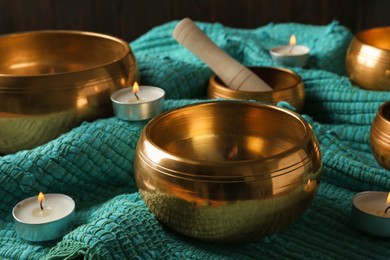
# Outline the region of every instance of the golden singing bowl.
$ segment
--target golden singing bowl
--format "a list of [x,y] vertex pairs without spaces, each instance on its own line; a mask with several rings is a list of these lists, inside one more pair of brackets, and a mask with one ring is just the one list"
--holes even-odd
[[380,165],[386,169],[390,171],[390,100],[380,106],[372,124],[370,132],[370,137],[371,147],[375,158]]
[[113,115],[110,96],[115,90],[132,84],[138,77],[138,69],[136,61],[128,43],[120,39],[102,34],[79,31],[73,31],[52,30],[50,31],[38,31],[10,34],[0,37],[0,84],[0,154],[10,153],[25,149],[29,149],[55,138],[84,121]]
[[186,106],[160,115],[150,121],[144,129],[137,144],[135,159],[135,178],[141,195],[149,208],[161,222],[180,233],[197,239],[219,242],[241,242],[253,240],[274,233],[294,222],[309,206],[318,188],[321,175],[322,164],[319,145],[309,124],[297,114],[288,110],[271,105],[241,101],[218,101]]
[[227,87],[218,76],[214,75],[209,79],[208,94],[208,98],[212,99],[215,98],[233,99],[246,100],[254,100],[276,105],[280,101],[286,101],[296,108],[297,111],[302,111],[304,106],[305,98],[304,86],[300,76],[294,72],[290,70],[282,68],[266,67],[248,67],[252,71],[262,79],[271,87],[275,90],[272,91],[258,92],[238,91]]
[[347,74],[351,80],[354,83],[362,88],[372,90],[390,90],[390,26],[388,27],[383,27],[366,30],[359,33],[352,40],[347,51],[346,60],[346,66]]

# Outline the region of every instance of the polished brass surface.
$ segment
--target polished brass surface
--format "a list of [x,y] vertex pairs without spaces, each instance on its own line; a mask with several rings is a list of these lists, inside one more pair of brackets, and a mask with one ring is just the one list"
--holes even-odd
[[222,98],[229,99],[252,100],[262,101],[263,103],[276,104],[280,101],[287,101],[299,111],[302,111],[304,106],[305,98],[304,86],[300,76],[294,72],[290,70],[282,68],[264,67],[249,67],[253,72],[261,78],[274,89],[273,91],[259,92],[254,92],[238,91],[233,89],[227,88],[225,84],[215,75],[212,76],[209,81],[208,92],[208,98]]
[[128,43],[120,39],[102,34],[79,31],[50,30],[19,33],[0,36],[0,48],[2,52],[0,59],[0,154],[10,153],[25,149],[29,149],[55,138],[86,120],[93,120],[97,118],[113,115],[110,96],[115,90],[132,84],[139,77],[137,63]]
[[137,144],[135,160],[135,180],[147,205],[160,221],[180,233],[200,239],[218,242],[241,242],[251,240],[274,233],[295,221],[310,204],[318,188],[321,175],[322,164],[319,145],[309,124],[297,114],[279,107],[252,102],[238,101],[218,101],[186,106],[163,114],[154,118],[146,125]]
[[390,171],[390,101],[389,101],[382,104],[378,110],[371,127],[370,136],[371,147],[375,158],[380,165],[386,169]]
[[390,26],[388,27],[383,27],[366,30],[359,33],[355,36],[351,42],[346,55],[346,67],[347,73],[352,82],[364,89],[375,90],[390,90]]

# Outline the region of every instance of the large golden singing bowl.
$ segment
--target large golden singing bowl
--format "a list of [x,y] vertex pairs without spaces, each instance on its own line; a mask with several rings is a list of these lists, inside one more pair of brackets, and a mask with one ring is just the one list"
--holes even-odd
[[319,145],[310,126],[303,118],[291,111],[271,105],[240,101],[219,101],[186,106],[155,117],[146,125],[137,144],[135,160],[135,178],[141,195],[149,208],[161,222],[180,233],[197,239],[219,242],[241,242],[253,240],[278,231],[296,220],[310,204],[318,188],[322,166]]
[[380,106],[372,124],[370,134],[370,141],[373,154],[378,163],[383,167],[388,170],[390,170],[390,100]]
[[0,37],[0,154],[10,153],[34,147],[55,138],[86,120],[93,120],[97,118],[113,115],[110,97],[111,93],[118,89],[132,84],[134,80],[138,78],[138,68],[133,54],[129,46],[125,41],[111,36],[91,32],[54,30],[52,31],[37,31],[5,35]]
[[274,89],[273,91],[259,92],[252,92],[235,90],[227,87],[220,79],[218,76],[214,75],[209,79],[208,94],[208,98],[221,98],[228,99],[251,100],[261,101],[270,104],[276,104],[280,101],[286,101],[296,108],[297,111],[302,111],[304,106],[305,98],[304,86],[300,76],[294,72],[290,70],[282,68],[266,67],[249,67],[253,72],[265,81],[268,85]]
[[366,30],[359,33],[353,38],[347,51],[346,60],[346,67],[347,73],[352,82],[353,82],[362,88],[372,90],[390,90],[390,26],[388,27],[383,27]]

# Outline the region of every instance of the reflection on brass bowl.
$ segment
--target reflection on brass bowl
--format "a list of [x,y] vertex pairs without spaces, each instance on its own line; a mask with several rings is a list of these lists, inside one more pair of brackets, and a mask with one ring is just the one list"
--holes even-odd
[[239,91],[227,88],[225,84],[220,80],[218,76],[212,76],[209,81],[208,92],[208,98],[222,98],[229,99],[252,100],[262,101],[262,102],[276,105],[280,101],[286,101],[296,108],[297,111],[302,111],[304,106],[305,98],[304,86],[300,76],[291,70],[281,68],[265,67],[249,67],[253,72],[261,78],[274,89],[274,91],[260,92],[253,92]]
[[86,120],[90,120],[113,115],[110,96],[115,90],[132,84],[138,77],[138,69],[136,61],[128,43],[120,39],[107,35],[89,32],[52,30],[50,31],[37,31],[11,34],[0,36],[0,48],[2,52],[0,59],[0,154],[12,153],[24,149],[29,149],[55,138]]
[[371,127],[370,136],[371,147],[375,158],[380,165],[386,169],[390,171],[390,100],[381,105],[376,115]]
[[218,101],[186,106],[160,115],[151,120],[144,129],[137,144],[135,160],[135,177],[140,193],[151,211],[160,221],[179,233],[203,240],[218,242],[239,242],[250,241],[277,232],[296,220],[309,206],[318,189],[322,166],[319,145],[309,124],[296,113],[271,105],[241,101]]
[[352,82],[353,82],[362,88],[372,90],[390,90],[390,26],[388,27],[382,27],[366,30],[359,33],[354,37],[349,46],[346,57],[346,67],[347,73]]

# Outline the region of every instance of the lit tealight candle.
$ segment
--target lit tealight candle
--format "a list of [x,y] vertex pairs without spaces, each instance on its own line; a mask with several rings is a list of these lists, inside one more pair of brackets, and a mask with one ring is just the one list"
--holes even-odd
[[139,86],[137,82],[135,82],[132,88],[127,88],[121,89],[112,94],[111,98],[113,105],[114,112],[116,117],[123,120],[136,121],[149,119],[162,112],[165,94],[165,91],[160,88],[152,86]]
[[285,66],[294,67],[303,67],[306,65],[309,55],[310,50],[307,46],[301,45],[296,45],[296,38],[294,34],[290,36],[290,43],[289,45],[279,46],[274,48],[270,50],[270,53],[274,61],[275,61],[281,65]]
[[352,221],[356,227],[363,231],[373,235],[388,237],[390,236],[390,193],[385,192],[373,191],[368,191],[356,194],[353,198]]
[[47,241],[59,238],[69,231],[73,224],[74,216],[75,202],[68,196],[61,194],[48,194],[44,195],[40,192],[38,196],[31,197],[20,202],[13,208],[13,215],[15,222],[15,230],[23,239],[36,242],[43,241]]

